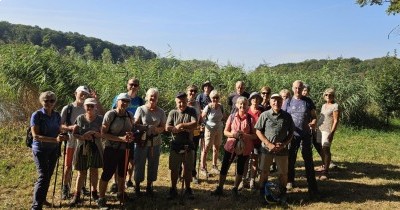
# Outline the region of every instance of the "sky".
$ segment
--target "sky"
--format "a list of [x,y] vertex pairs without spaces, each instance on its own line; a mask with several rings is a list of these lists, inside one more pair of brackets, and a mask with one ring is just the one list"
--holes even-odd
[[267,0],[153,0],[11,0],[0,0],[0,20],[16,24],[32,25],[64,32],[76,32],[91,37],[99,38],[117,44],[124,44],[130,46],[142,46],[154,52],[161,57],[173,57],[184,60],[209,60],[222,65],[230,64],[244,67],[246,69],[253,69],[262,63],[271,66],[283,63],[293,63],[311,59],[334,59],[340,57],[347,58],[354,57],[362,60],[386,56],[389,52],[392,56],[399,46],[400,36],[399,15],[387,15],[385,11],[388,5],[359,7],[354,0],[308,0],[304,1],[296,0],[277,1]]

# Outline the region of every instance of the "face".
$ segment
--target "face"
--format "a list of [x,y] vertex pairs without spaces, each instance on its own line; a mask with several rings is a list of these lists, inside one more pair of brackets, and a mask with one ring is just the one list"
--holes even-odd
[[150,105],[156,105],[158,101],[158,94],[154,93],[150,95],[148,99],[148,103],[150,103]]
[[303,84],[300,82],[294,82],[292,88],[293,92],[295,96],[301,96],[302,92],[304,88]]
[[308,96],[309,92],[307,88],[304,88],[302,92],[303,97],[304,96]]
[[194,99],[195,98],[197,93],[197,89],[191,88],[188,90],[187,91],[188,99]]
[[281,109],[282,105],[282,101],[284,101],[280,98],[274,97],[275,98],[271,98],[270,101],[270,105],[273,110],[273,111],[277,112]]
[[248,108],[248,106],[247,101],[238,101],[236,104],[236,106],[239,112],[243,113],[247,112]]
[[237,84],[236,84],[235,88],[237,93],[240,94],[242,94],[244,91],[245,87],[244,83],[239,83]]
[[182,112],[186,109],[187,105],[187,97],[184,97],[180,98],[175,98],[176,106],[179,111]]
[[216,95],[211,98],[213,104],[217,104],[218,103],[220,98],[219,95]]
[[268,91],[265,90],[261,92],[261,97],[262,95],[263,100],[268,100],[270,96],[271,93]]
[[206,93],[208,95],[211,91],[211,86],[207,85],[205,87],[204,85],[203,91],[204,89],[204,93]]
[[86,112],[90,113],[94,113],[94,112],[96,109],[96,105],[94,104],[87,104],[83,106],[85,107],[84,108]]
[[334,99],[334,95],[331,93],[324,93],[324,100],[328,102],[332,102]]
[[130,91],[134,91],[132,92],[138,91],[139,87],[139,82],[136,80],[131,79],[131,80],[128,81],[127,86],[127,90]]
[[83,91],[79,91],[75,93],[76,101],[80,103],[83,103],[88,96],[88,93],[87,93]]
[[289,93],[285,92],[287,93],[282,93],[281,96],[283,99],[283,100],[287,100],[285,99],[289,98]]
[[42,106],[46,109],[48,110],[52,110],[54,108],[56,100],[52,97],[47,97],[42,100],[44,101],[41,101]]
[[125,99],[121,99],[119,100],[118,101],[118,105],[117,103],[118,107],[118,108],[123,109],[125,109],[129,106],[130,100]]
[[251,105],[254,106],[258,106],[256,105],[260,104],[261,101],[259,97],[254,97],[249,101],[251,101]]

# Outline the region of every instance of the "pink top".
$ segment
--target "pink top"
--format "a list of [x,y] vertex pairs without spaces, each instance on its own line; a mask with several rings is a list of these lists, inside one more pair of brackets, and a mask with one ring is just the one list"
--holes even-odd
[[[237,131],[242,130],[244,133],[249,134],[251,133],[250,129],[254,130],[255,121],[254,121],[252,117],[251,118],[251,129],[250,126],[247,122],[247,112],[241,119],[238,113],[237,114],[236,112],[234,117],[230,116],[229,117],[226,123],[225,131],[226,130],[230,132],[231,131]],[[250,155],[254,147],[253,140],[248,136],[244,136],[245,148],[242,156],[246,156]],[[228,137],[224,147],[225,150],[231,153],[235,152],[234,151],[235,138]],[[232,118],[233,122],[231,123]]]
[[[256,110],[254,114],[251,109],[250,107],[248,110],[248,114],[250,114],[251,115],[253,119],[252,118],[253,122],[257,123],[255,122],[257,122],[260,115],[261,115],[261,111],[260,110]],[[257,139],[253,141],[254,146],[262,145],[261,144],[261,139],[260,141],[257,137]]]

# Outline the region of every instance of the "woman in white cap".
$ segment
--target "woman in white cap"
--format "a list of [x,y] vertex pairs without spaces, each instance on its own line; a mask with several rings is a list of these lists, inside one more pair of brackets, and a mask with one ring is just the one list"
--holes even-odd
[[105,194],[107,187],[109,181],[118,167],[118,190],[117,197],[122,203],[128,197],[124,191],[124,179],[125,179],[129,153],[129,148],[126,147],[133,139],[132,129],[134,124],[132,113],[128,112],[127,109],[131,99],[127,93],[120,93],[117,97],[117,104],[116,108],[111,110],[106,113],[103,119],[101,131],[103,139],[105,139],[105,147],[103,157],[103,170],[99,184],[99,198],[97,202],[100,208],[106,207],[106,203]]
[[77,143],[74,154],[73,163],[74,169],[78,171],[75,191],[74,196],[70,204],[72,207],[81,202],[80,195],[80,190],[84,183],[88,169],[90,169],[90,175],[89,175],[91,190],[91,195],[94,200],[98,199],[97,187],[98,179],[98,168],[102,168],[103,164],[103,150],[101,140],[101,129],[103,117],[97,114],[97,100],[94,98],[86,98],[84,104],[85,114],[79,115],[76,119],[75,123],[77,126],[77,132],[73,135],[77,139]]

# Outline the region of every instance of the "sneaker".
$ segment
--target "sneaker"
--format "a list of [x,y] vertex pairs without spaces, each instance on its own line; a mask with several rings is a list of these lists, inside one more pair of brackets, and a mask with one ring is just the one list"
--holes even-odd
[[69,187],[68,185],[64,185],[62,191],[62,200],[66,200],[70,198],[69,192],[70,190],[69,191]]
[[129,179],[126,183],[126,188],[133,187],[134,186],[132,181],[130,180]]
[[74,196],[69,205],[71,206],[69,207],[75,207],[77,204],[82,202],[81,198],[80,200],[80,195],[74,195]]
[[321,172],[325,170],[325,167],[326,166],[322,165],[316,169],[314,170],[317,172]]
[[277,172],[277,166],[275,162],[271,165],[270,172],[270,173],[274,173]]
[[217,186],[217,187],[213,192],[212,190],[211,195],[218,196],[224,195],[223,194],[223,188],[219,186]]
[[319,179],[319,180],[324,181],[328,180],[328,178],[327,174],[324,174],[320,176]]
[[214,174],[218,175],[220,172],[220,171],[216,165],[213,165],[211,171],[212,174]]
[[201,168],[200,170],[200,174],[206,177],[207,179],[208,177],[208,173],[206,169],[205,168]]
[[193,183],[195,184],[199,184],[199,179],[198,181],[197,177],[193,176],[195,177],[192,177]]
[[175,188],[170,188],[169,193],[167,198],[168,200],[172,200],[176,198],[178,194],[177,189]]
[[332,162],[331,162],[329,166],[330,169],[334,169],[338,168],[338,166]]
[[97,191],[93,191],[92,190],[91,195],[94,201],[97,201],[99,199],[98,192]]
[[86,196],[90,194],[88,190],[83,186],[81,189],[81,194]]
[[111,193],[117,193],[118,191],[118,187],[116,183],[113,183],[110,190]]
[[289,182],[288,182],[286,186],[287,191],[288,190],[292,190],[293,188],[293,183]]
[[97,204],[100,209],[105,208],[107,208],[106,199],[107,198],[100,198],[97,200]]
[[185,191],[184,196],[191,200],[195,199],[194,198],[193,190],[190,188],[189,188],[185,189]]

